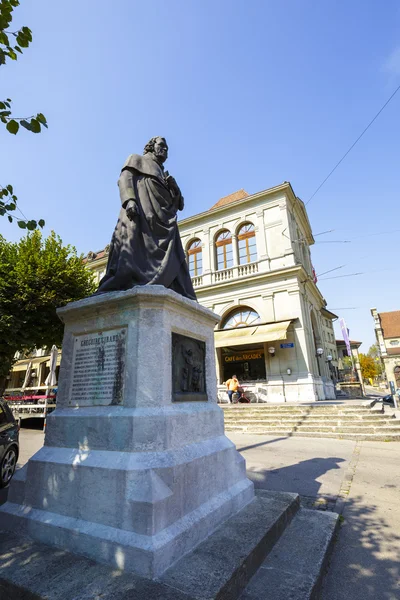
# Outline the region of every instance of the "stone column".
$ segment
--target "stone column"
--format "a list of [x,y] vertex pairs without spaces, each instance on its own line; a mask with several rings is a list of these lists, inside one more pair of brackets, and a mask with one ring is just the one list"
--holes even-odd
[[239,266],[239,260],[238,243],[238,239],[236,234],[232,234],[232,239],[233,259],[233,266],[235,267]]
[[202,250],[203,268],[203,273],[202,277],[203,285],[211,285],[212,260],[212,248],[210,244],[210,229],[204,229],[203,236]]
[[268,254],[267,249],[265,232],[263,211],[258,211],[256,214],[257,219],[255,225],[256,239],[258,258],[259,262],[268,259]]

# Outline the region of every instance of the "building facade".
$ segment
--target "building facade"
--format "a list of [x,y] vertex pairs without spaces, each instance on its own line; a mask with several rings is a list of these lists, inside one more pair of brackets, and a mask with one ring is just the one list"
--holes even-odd
[[400,311],[395,311],[378,313],[376,308],[371,308],[371,314],[374,320],[375,333],[380,355],[382,361],[387,382],[393,381],[396,389],[400,388]]
[[[317,286],[310,254],[310,247],[314,241],[304,203],[295,194],[289,182],[251,195],[242,190],[221,199],[209,210],[180,221],[179,228],[198,302],[221,316],[215,334],[219,397],[222,402],[227,400],[224,382],[235,373],[253,400],[277,403],[283,402],[314,401],[334,398],[338,360],[332,322],[338,317],[327,309],[326,303]],[[109,247],[99,252],[90,252],[85,259],[88,267],[95,272],[97,281],[101,280],[106,268]]]
[[289,402],[321,400],[335,397],[334,383],[329,362],[326,357],[336,352],[332,321],[338,317],[326,309],[326,303],[318,289],[311,261],[310,248],[314,241],[304,204],[294,193],[290,183],[285,182],[279,186],[251,195],[242,190],[220,200],[209,211],[181,220],[179,227],[198,301],[218,314],[221,320],[215,332],[218,378],[221,401],[226,395],[222,383],[235,373],[240,382],[260,400],[270,402]]

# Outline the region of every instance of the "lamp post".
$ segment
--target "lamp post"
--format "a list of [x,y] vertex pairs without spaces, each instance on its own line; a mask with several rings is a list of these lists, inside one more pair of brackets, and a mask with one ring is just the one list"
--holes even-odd
[[319,359],[321,358],[323,353],[324,353],[324,349],[320,347],[318,347],[317,349],[316,347],[316,352],[318,371],[320,378],[321,376],[321,371]]

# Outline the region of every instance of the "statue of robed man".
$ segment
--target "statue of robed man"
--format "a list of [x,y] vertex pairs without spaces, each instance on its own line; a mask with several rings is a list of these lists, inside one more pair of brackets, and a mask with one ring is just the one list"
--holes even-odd
[[141,285],[162,285],[173,290],[186,297],[196,300],[177,225],[177,211],[183,209],[184,200],[175,179],[164,170],[163,165],[168,155],[168,148],[165,138],[158,137],[151,139],[145,147],[143,156],[131,154],[122,169],[118,183],[122,205],[118,220],[111,242],[106,273],[100,282],[97,293],[128,289]]

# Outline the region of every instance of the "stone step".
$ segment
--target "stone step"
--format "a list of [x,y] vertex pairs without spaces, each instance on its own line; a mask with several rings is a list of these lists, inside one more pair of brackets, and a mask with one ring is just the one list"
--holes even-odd
[[[336,427],[324,426],[325,427],[318,426],[300,425],[293,428],[285,427],[281,425],[271,426],[262,426],[248,425],[236,426],[238,431],[241,426],[243,431],[250,433],[258,433],[261,431],[268,431],[271,435],[276,431],[280,431],[284,429],[290,431],[320,433],[359,433],[368,434],[379,433],[383,434],[396,433],[400,433],[400,423],[398,427],[375,427],[340,426]],[[227,428],[225,429],[228,431],[231,429]]]
[[[248,505],[219,528],[193,551],[185,556],[161,576],[160,581],[170,587],[178,589],[196,600],[233,599],[239,598],[243,590],[280,538],[282,534],[300,508],[298,494],[279,493],[256,490],[256,502]],[[256,540],[257,547],[253,548]]]
[[290,412],[297,411],[307,412],[314,411],[321,411],[334,412],[338,411],[357,412],[367,412],[371,410],[370,408],[362,404],[352,405],[345,404],[337,405],[297,405],[277,404],[259,403],[243,404],[239,403],[233,404],[224,403],[218,405],[225,410],[249,410],[282,411]]
[[[22,537],[16,533],[0,534],[0,600],[14,600],[18,598],[29,600],[85,600],[97,598],[104,600],[199,600],[227,599],[237,600],[300,509],[299,494],[258,490],[253,501],[221,525],[205,540],[156,579],[146,579],[133,573],[120,571],[108,565],[99,564],[87,558],[59,549],[55,549]],[[119,553],[119,561],[123,564],[124,554],[117,545],[114,551]]]
[[378,429],[376,433],[341,433],[312,432],[285,430],[279,430],[261,429],[256,431],[238,427],[227,427],[225,432],[246,433],[251,433],[255,435],[263,435],[277,437],[291,437],[295,436],[300,437],[324,438],[343,439],[365,441],[382,441],[387,442],[396,441],[400,441],[400,433],[392,433],[382,434]]
[[400,434],[400,428],[393,429],[391,428],[387,429],[373,428],[366,429],[356,428],[315,428],[311,427],[293,428],[290,429],[281,427],[271,428],[265,428],[261,427],[257,428],[243,427],[244,428],[237,427],[235,428],[227,428],[227,432],[231,431],[251,433],[257,434],[262,433],[269,435],[278,435],[278,433],[284,431],[292,433],[310,433],[317,437],[320,435],[330,433],[338,437],[339,437],[343,434],[358,434],[362,435],[379,434],[385,436],[393,434]]
[[294,518],[246,588],[239,600],[310,600],[318,597],[323,577],[329,558],[338,524],[338,514],[302,508]]
[[364,417],[333,416],[329,417],[321,416],[297,417],[281,415],[275,417],[260,415],[250,416],[252,415],[225,415],[225,423],[270,423],[272,424],[277,423],[296,424],[304,422],[315,424],[334,423],[347,423],[372,424],[391,423],[396,420],[395,416],[383,415],[368,415]]
[[359,415],[378,414],[383,413],[383,409],[379,409],[372,411],[369,409],[362,408],[359,410],[349,410],[345,409],[332,411],[324,409],[320,409],[304,410],[300,409],[288,410],[273,408],[274,409],[262,408],[252,408],[254,407],[245,408],[237,407],[236,405],[223,409],[225,414],[254,414],[277,415],[281,414],[292,415],[347,415]]
[[281,413],[259,412],[254,413],[250,412],[230,412],[224,411],[224,420],[249,418],[254,419],[293,419],[308,419],[325,420],[350,419],[348,420],[355,419],[385,419],[392,418],[390,415],[378,412],[371,412],[358,414],[340,413]]
[[225,422],[225,426],[231,425],[233,426],[237,425],[256,426],[273,427],[277,426],[291,428],[291,427],[310,426],[318,428],[329,427],[349,427],[347,426],[364,428],[375,427],[400,427],[400,420],[396,419],[379,421],[357,421],[323,420],[325,421],[300,420],[292,421],[284,420],[244,419]]

